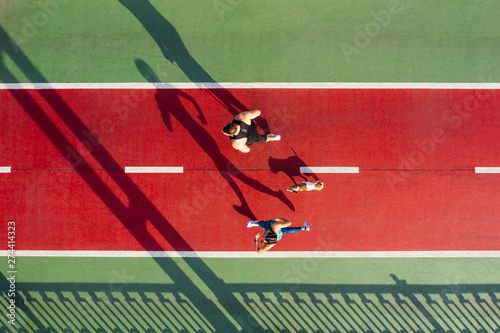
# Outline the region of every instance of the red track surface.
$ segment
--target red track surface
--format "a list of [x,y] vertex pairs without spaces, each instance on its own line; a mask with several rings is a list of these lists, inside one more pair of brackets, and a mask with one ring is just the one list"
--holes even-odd
[[[0,91],[3,110],[0,116],[6,130],[2,133],[1,166],[12,166],[13,173],[0,175],[3,198],[0,209],[4,218],[17,220],[17,250],[147,250],[253,251],[252,235],[257,229],[247,229],[244,224],[251,217],[267,219],[281,214],[298,224],[309,220],[313,231],[284,236],[276,250],[500,250],[500,210],[498,204],[500,175],[475,175],[475,166],[500,166],[500,92],[463,90],[277,90],[185,91],[62,90],[58,91]],[[226,105],[261,109],[271,131],[282,135],[282,142],[253,145],[251,154],[241,154],[230,147],[228,138],[219,132],[239,109],[227,110]],[[359,166],[362,173],[345,175],[317,175],[326,184],[324,191],[298,194],[276,192],[302,180],[297,169],[303,166]],[[124,174],[124,166],[184,166],[185,174]],[[70,169],[74,171],[44,170],[37,169]]]

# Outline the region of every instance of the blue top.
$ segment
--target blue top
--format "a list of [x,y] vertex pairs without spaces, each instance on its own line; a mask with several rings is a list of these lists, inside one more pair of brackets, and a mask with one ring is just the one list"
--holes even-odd
[[[274,232],[271,228],[272,225],[276,223],[278,223],[274,220],[268,220],[266,221],[259,221],[258,223],[260,228],[264,229],[265,231],[269,231],[268,230],[274,233]],[[282,237],[284,233],[283,233],[282,229],[280,229],[277,235],[277,241],[279,241]]]

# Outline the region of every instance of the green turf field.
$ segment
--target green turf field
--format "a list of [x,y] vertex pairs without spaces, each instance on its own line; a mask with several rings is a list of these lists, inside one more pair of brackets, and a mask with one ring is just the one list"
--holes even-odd
[[[325,259],[315,258],[293,259],[225,259],[141,258],[20,258],[18,265],[18,283],[20,310],[17,317],[18,332],[33,332],[42,327],[51,328],[51,332],[128,332],[268,332],[480,332],[496,332],[499,327],[500,288],[498,282],[499,260],[470,258],[444,259]],[[4,275],[2,275],[2,289],[6,289]],[[6,300],[2,299],[1,307],[6,308]]]
[[[134,59],[139,58],[150,64],[163,82],[199,81],[242,82],[463,82],[500,82],[500,28],[499,24],[500,2],[491,0],[387,0],[367,1],[363,0],[267,1],[216,0],[150,1],[151,5],[139,6],[144,0],[102,1],[50,0],[51,5],[41,6],[37,1],[18,0],[1,3],[0,23],[50,82],[132,82],[145,81],[134,66]],[[27,80],[19,69],[12,69],[22,82]],[[13,63],[7,58],[2,58],[11,69]],[[11,43],[1,40],[2,48]]]

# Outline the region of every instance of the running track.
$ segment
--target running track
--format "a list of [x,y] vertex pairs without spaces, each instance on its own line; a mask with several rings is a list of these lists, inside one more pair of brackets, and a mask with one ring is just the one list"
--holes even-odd
[[[0,120],[9,130],[3,133],[2,163],[12,167],[12,173],[0,175],[4,196],[0,208],[7,218],[16,218],[18,227],[17,250],[70,250],[253,251],[252,234],[258,229],[246,230],[245,223],[249,218],[268,219],[280,214],[297,223],[308,220],[313,231],[286,237],[279,245],[279,251],[404,251],[433,250],[500,250],[500,212],[497,202],[500,179],[498,175],[473,173],[476,166],[500,166],[500,154],[498,149],[500,93],[496,90],[356,90],[232,89],[220,94],[212,90],[37,90],[0,91],[0,98],[5,109]],[[226,108],[222,97],[237,100],[248,109],[259,108],[271,131],[282,135],[282,142],[253,146],[250,154],[244,155],[232,149],[220,130],[240,110]],[[300,183],[299,166],[358,166],[360,174],[316,174],[326,185],[324,191],[298,194],[276,192],[292,184],[292,178]],[[183,166],[184,174],[124,174],[124,166]]]

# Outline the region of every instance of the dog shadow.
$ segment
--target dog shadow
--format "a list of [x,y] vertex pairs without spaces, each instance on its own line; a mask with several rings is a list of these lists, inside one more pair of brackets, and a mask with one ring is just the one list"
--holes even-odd
[[[305,175],[300,172],[300,167],[306,167],[307,165],[297,154],[294,149],[290,147],[294,154],[286,159],[279,159],[271,157],[267,160],[271,171],[275,174],[282,172],[291,179],[294,185],[298,184],[296,180],[297,178],[301,181],[310,181]],[[309,174],[314,180],[314,181],[318,181],[320,179],[313,173]]]

